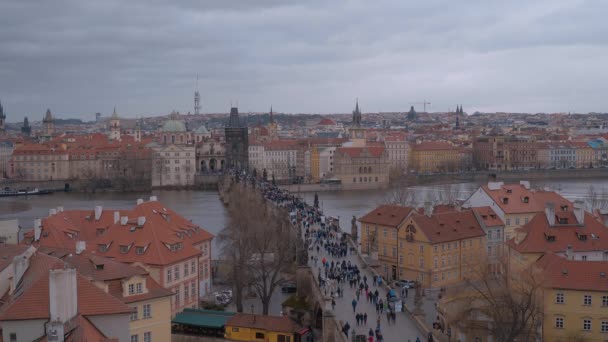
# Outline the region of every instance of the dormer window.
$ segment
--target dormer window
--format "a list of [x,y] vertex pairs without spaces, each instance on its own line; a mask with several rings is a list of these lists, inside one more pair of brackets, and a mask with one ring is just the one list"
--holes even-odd
[[145,247],[139,246],[137,246],[136,249],[136,254],[139,255],[143,255],[145,251]]
[[101,228],[97,228],[96,233],[97,236],[103,236],[105,233],[105,229]]
[[104,244],[99,244],[98,247],[99,251],[102,252],[106,252],[108,249],[108,245]]
[[566,205],[562,205],[564,206],[561,206],[562,211],[567,212],[568,210],[568,206]]
[[568,218],[559,218],[559,224],[568,224]]
[[504,199],[503,197],[503,204],[508,204],[509,200],[506,196]]
[[529,196],[528,198],[527,196],[523,198],[523,202],[525,203],[529,203]]
[[124,254],[128,253],[130,248],[130,245],[121,245],[120,248],[120,252]]
[[103,270],[104,268],[104,264],[95,264],[95,269],[98,270]]
[[509,194],[511,194],[512,193],[512,189],[508,189],[505,191]]
[[545,237],[548,242],[555,242],[555,236],[551,235],[546,235],[545,233]]
[[578,239],[581,241],[586,241],[587,239],[587,235],[585,234],[576,234],[578,235]]

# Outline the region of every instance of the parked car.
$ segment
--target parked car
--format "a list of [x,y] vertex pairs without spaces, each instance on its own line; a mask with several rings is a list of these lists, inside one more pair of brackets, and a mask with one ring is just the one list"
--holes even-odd
[[297,289],[296,284],[292,282],[288,283],[282,285],[281,290],[283,293],[295,293]]
[[398,281],[397,281],[394,283],[396,287],[401,288],[408,288],[406,289],[414,288],[418,285],[417,284],[415,281],[402,279]]

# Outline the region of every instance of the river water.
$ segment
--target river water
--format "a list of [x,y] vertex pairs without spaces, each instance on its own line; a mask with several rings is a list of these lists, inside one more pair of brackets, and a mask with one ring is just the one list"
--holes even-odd
[[[97,204],[109,209],[126,209],[134,207],[138,198],[148,199],[152,195],[156,195],[161,202],[188,219],[216,235],[227,223],[227,214],[215,191],[192,191],[162,190],[145,193],[99,193],[95,194],[75,193],[56,193],[49,195],[22,197],[10,197],[0,198],[0,220],[9,219],[19,219],[20,225],[25,229],[31,229],[34,218],[47,216],[49,209],[63,206],[65,210],[74,209],[93,209]],[[352,216],[360,217],[382,203],[392,190],[380,190],[328,192],[319,192],[319,203],[327,215],[340,218],[342,227],[349,229]],[[590,186],[596,192],[608,196],[608,177],[600,179],[568,180],[537,182],[532,184],[532,188],[545,187],[552,188],[571,200],[580,199],[588,199]],[[453,193],[459,199],[465,199],[479,187],[480,183],[456,183],[452,184],[416,186],[410,187],[416,195],[415,200],[421,204],[431,196],[435,196],[439,193]],[[314,193],[301,193],[300,195],[310,203],[314,201]],[[216,244],[213,249],[213,257],[219,256]]]

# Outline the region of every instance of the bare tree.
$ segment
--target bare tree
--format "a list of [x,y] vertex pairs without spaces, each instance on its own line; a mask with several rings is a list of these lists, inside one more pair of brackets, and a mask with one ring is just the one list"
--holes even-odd
[[500,273],[494,272],[487,264],[479,263],[468,273],[468,278],[461,287],[450,289],[442,301],[441,308],[448,325],[456,327],[461,331],[469,331],[484,332],[498,342],[521,341],[535,341],[539,336],[539,328],[542,324],[543,302],[542,271],[533,266],[528,266],[515,270],[508,269],[506,260],[501,262],[503,267],[509,271]]
[[271,297],[275,290],[284,280],[284,274],[292,269],[295,259],[295,243],[297,239],[295,229],[291,224],[288,213],[267,202],[258,191],[245,183],[233,183],[229,185],[224,183],[223,187],[227,202],[230,221],[229,225],[223,229],[218,238],[221,246],[221,253],[231,266],[230,277],[235,287],[237,311],[242,311],[242,291],[247,286],[251,287],[262,302],[263,314],[268,314]]
[[591,210],[600,209],[604,209],[608,208],[608,193],[604,187],[600,194],[593,185],[589,185],[587,192],[587,202],[589,205]]
[[382,204],[390,204],[415,207],[417,204],[417,199],[416,192],[411,188],[405,185],[401,185],[390,188],[392,189],[387,192],[382,200]]

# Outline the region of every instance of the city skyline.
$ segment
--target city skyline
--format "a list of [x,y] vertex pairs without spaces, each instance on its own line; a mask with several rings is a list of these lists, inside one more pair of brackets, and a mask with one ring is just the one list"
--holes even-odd
[[608,4],[579,1],[543,1],[532,3],[521,1],[490,5],[473,1],[457,2],[437,1],[425,4],[396,1],[383,1],[372,6],[361,0],[344,3],[263,1],[259,2],[170,2],[84,3],[71,1],[27,3],[12,0],[0,3],[0,76],[11,81],[0,83],[0,97],[10,122],[22,121],[25,115],[36,122],[49,107],[58,118],[84,118],[84,114],[110,113],[113,106],[125,117],[162,114],[176,110],[182,113],[194,112],[194,94],[198,72],[202,113],[228,112],[229,103],[238,101],[242,112],[267,112],[270,102],[282,113],[348,113],[356,97],[360,97],[365,112],[407,111],[411,103],[432,102],[427,111],[446,111],[461,102],[467,112],[605,112],[601,83],[608,73],[601,65],[608,48],[600,38],[607,28],[602,16]]

